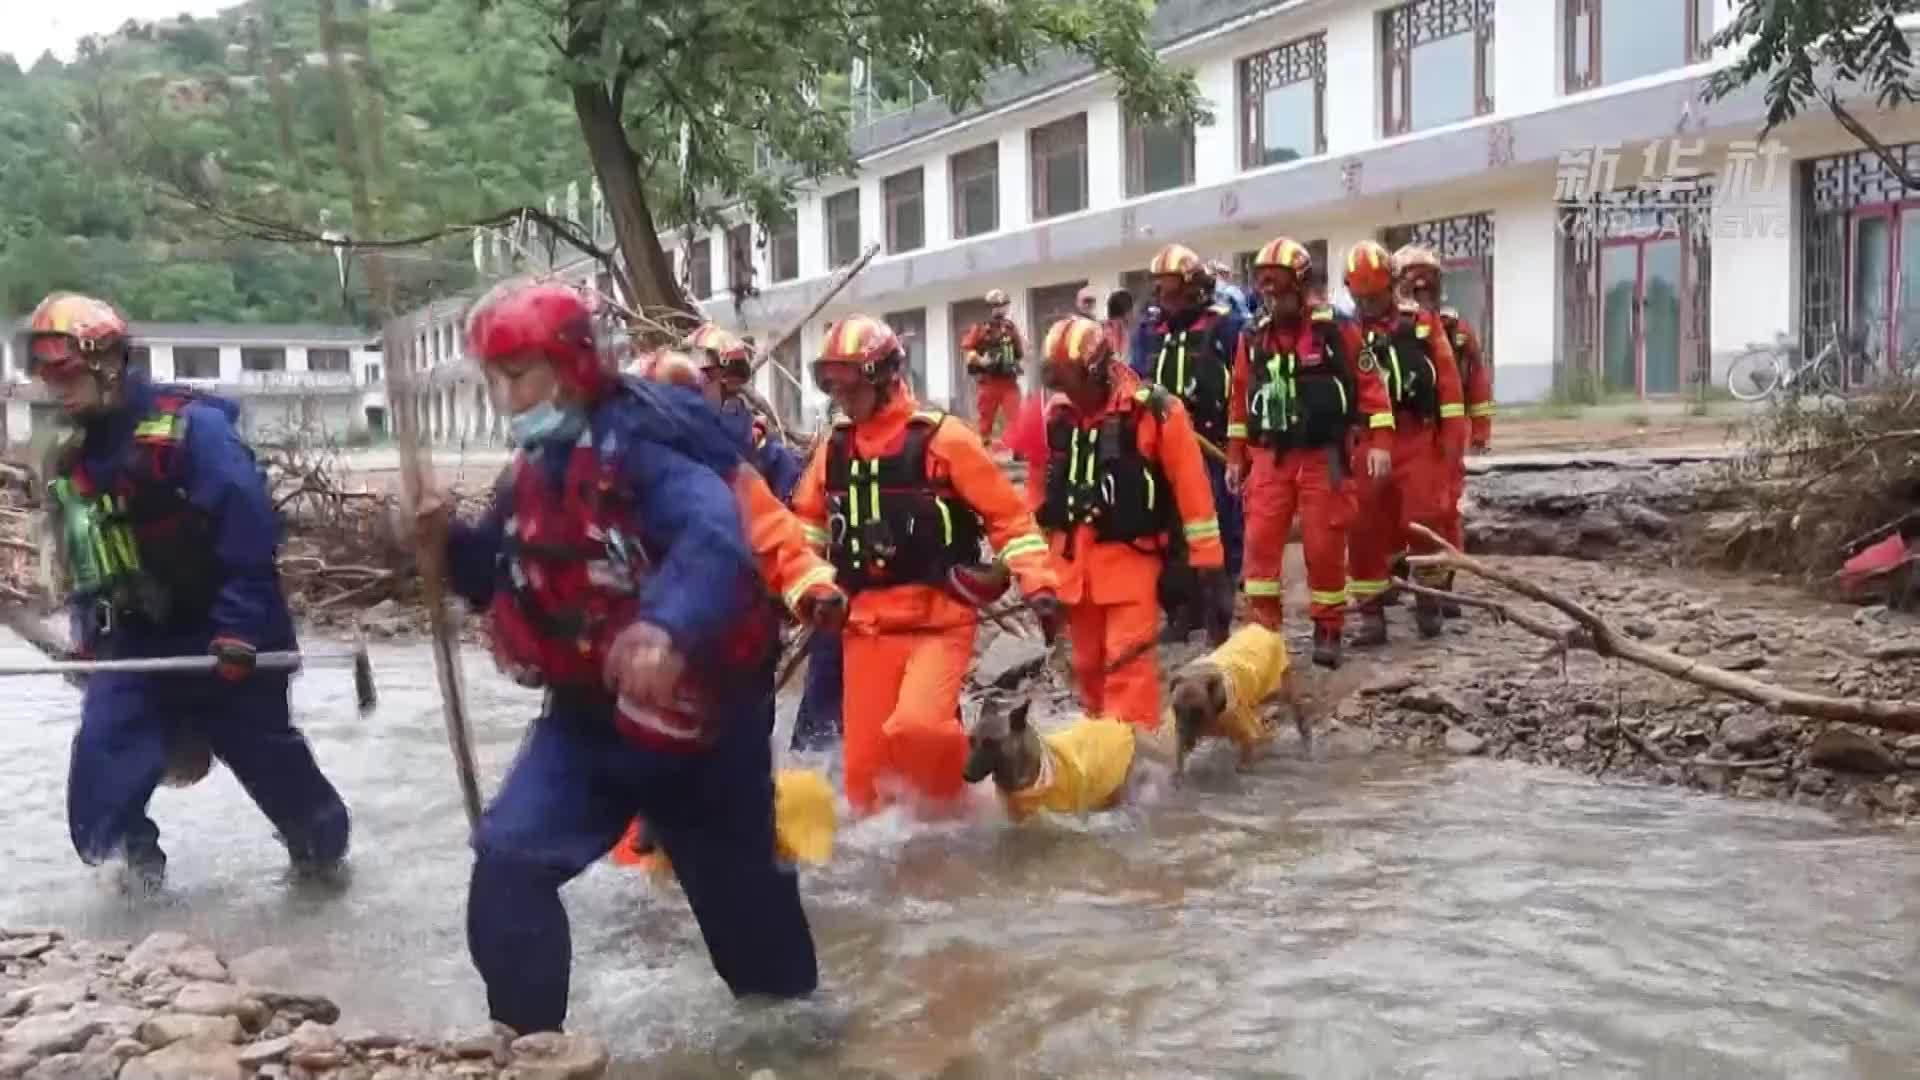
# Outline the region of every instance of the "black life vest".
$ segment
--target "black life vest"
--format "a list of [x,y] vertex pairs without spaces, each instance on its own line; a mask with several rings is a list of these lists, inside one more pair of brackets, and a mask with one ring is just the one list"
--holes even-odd
[[957,566],[980,562],[985,530],[977,512],[932,480],[927,468],[928,446],[947,414],[932,411],[916,413],[908,422],[901,448],[889,456],[866,458],[856,456],[852,426],[842,421],[830,436],[824,473],[829,515],[829,558],[836,570],[838,583],[849,591],[908,584],[944,584],[948,571]]
[[1175,331],[1164,317],[1154,329],[1161,339],[1153,369],[1153,381],[1173,392],[1187,408],[1197,433],[1219,445],[1224,445],[1228,422],[1228,405],[1231,388],[1233,357],[1219,355],[1214,343],[1214,328],[1230,312],[1226,305],[1214,304],[1203,311],[1183,330]]
[[94,478],[75,447],[58,466],[47,492],[72,601],[92,604],[90,633],[106,633],[133,622],[156,630],[185,629],[199,625],[209,617],[222,575],[209,516],[191,503],[180,481],[178,459],[188,428],[187,406],[196,399],[189,390],[157,392],[150,412],[136,421],[127,459],[104,486]]
[[1418,317],[1418,309],[1402,306],[1397,310],[1391,332],[1384,333],[1371,326],[1364,328],[1364,349],[1386,387],[1388,397],[1396,413],[1408,413],[1436,423],[1441,419],[1437,373],[1429,345],[1430,325]]
[[1356,417],[1357,395],[1349,360],[1345,355],[1336,315],[1329,306],[1319,305],[1309,313],[1309,348],[1304,356],[1293,350],[1277,352],[1266,349],[1270,321],[1263,319],[1247,332],[1250,371],[1248,441],[1278,450],[1311,448],[1341,443]]
[[981,358],[981,373],[994,376],[1017,376],[1020,372],[1018,338],[1012,323],[1002,319],[994,318],[985,323],[979,338],[977,351]]
[[1039,525],[1047,531],[1065,531],[1084,522],[1093,523],[1097,541],[1135,542],[1164,536],[1177,517],[1173,492],[1162,467],[1139,452],[1138,427],[1144,409],[1164,421],[1170,401],[1167,391],[1157,386],[1143,386],[1134,393],[1131,408],[1110,413],[1091,429],[1080,428],[1064,410],[1057,412],[1047,426],[1049,452],[1046,477],[1046,498],[1036,517]]

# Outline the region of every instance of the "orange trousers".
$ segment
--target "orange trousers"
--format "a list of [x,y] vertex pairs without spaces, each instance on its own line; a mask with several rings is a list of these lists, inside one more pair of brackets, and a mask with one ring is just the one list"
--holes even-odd
[[[1396,418],[1390,475],[1383,481],[1361,480],[1358,517],[1349,539],[1349,592],[1355,601],[1372,601],[1388,588],[1391,559],[1401,550],[1422,554],[1433,546],[1410,535],[1409,523],[1421,524],[1445,537],[1450,524],[1446,502],[1453,489],[1453,481],[1438,426],[1403,414]],[[1439,575],[1420,574],[1424,581],[1435,581]]]
[[[1068,608],[1074,675],[1087,715],[1124,721],[1150,731],[1160,724],[1160,689],[1158,663],[1159,607],[1157,595],[1151,594],[1141,599],[1118,604],[1077,603]],[[1132,657],[1111,672],[1106,669],[1131,653]],[[1143,649],[1142,643],[1154,643]]]
[[[1355,489],[1345,445],[1312,449],[1252,449],[1250,471],[1243,497],[1246,543],[1243,575],[1252,618],[1270,630],[1282,630],[1284,552],[1296,512],[1300,515],[1310,600],[1310,615],[1315,624],[1337,631],[1343,627],[1346,603],[1349,531],[1357,511]],[[1335,477],[1335,454],[1342,475]]]
[[993,442],[995,421],[1001,417],[1009,427],[1020,410],[1021,396],[1017,377],[992,375],[977,379],[976,409],[978,418],[978,431],[982,441],[988,443]]
[[958,712],[963,677],[971,665],[976,625],[970,621],[958,627],[934,631],[847,632],[843,642],[843,675],[844,777],[849,804],[857,814],[869,814],[895,802],[945,803],[957,799],[964,791],[963,771],[969,743]]
[[1464,552],[1464,524],[1460,506],[1464,493],[1466,474],[1465,458],[1463,457],[1451,470],[1451,487],[1446,509],[1447,527],[1441,534],[1456,548]]

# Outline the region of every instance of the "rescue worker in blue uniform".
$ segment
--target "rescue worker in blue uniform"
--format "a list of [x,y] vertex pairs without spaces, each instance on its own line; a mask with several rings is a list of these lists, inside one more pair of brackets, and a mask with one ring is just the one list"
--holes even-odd
[[240,411],[230,401],[152,383],[128,368],[129,324],[112,305],[91,297],[56,292],[39,304],[28,325],[29,367],[64,413],[42,462],[59,587],[67,594],[77,655],[86,659],[215,656],[214,673],[95,673],[86,680],[80,727],[74,738],[68,784],[68,817],[73,847],[88,865],[124,857],[123,885],[147,893],[163,884],[166,859],[147,808],[176,739],[198,739],[232,770],[286,845],[296,876],[336,881],[349,841],[349,813],[290,718],[287,671],[255,670],[257,652],[297,648],[276,564],[279,531],[263,474],[234,426]]
[[[705,323],[688,336],[686,346],[700,362],[705,396],[721,409],[729,430],[743,443],[752,462],[782,502],[789,503],[803,470],[803,462],[782,440],[771,437],[764,422],[753,416],[741,390],[752,378],[751,351],[743,340],[712,323]],[[790,743],[793,750],[820,750],[832,746],[841,735],[842,665],[841,637],[837,634],[815,633],[809,640],[806,679]]]
[[1134,367],[1144,380],[1163,386],[1181,399],[1203,444],[1225,555],[1224,575],[1196,575],[1177,557],[1169,559],[1162,575],[1162,599],[1168,615],[1168,637],[1183,640],[1189,630],[1203,627],[1215,646],[1225,641],[1232,618],[1234,593],[1241,571],[1243,539],[1242,507],[1238,496],[1227,489],[1225,456],[1233,359],[1245,320],[1228,305],[1216,302],[1213,276],[1194,250],[1172,243],[1156,254],[1149,267],[1159,312],[1150,322],[1145,318],[1134,348]]
[[[609,851],[638,813],[676,870],[717,971],[734,994],[797,998],[816,988],[816,959],[794,872],[776,859],[773,826],[773,770],[763,717],[768,685],[769,655],[776,636],[730,482],[743,457],[709,405],[691,391],[615,376],[601,361],[588,308],[576,292],[559,284],[508,284],[481,299],[467,321],[467,352],[481,364],[518,447],[496,489],[494,508],[478,525],[445,524],[449,575],[454,589],[488,612],[496,659],[510,675],[546,690],[543,709],[477,829],[468,910],[468,946],[487,987],[491,1017],[520,1033],[560,1029],[566,1015],[571,963],[570,929],[558,889]],[[432,544],[446,521],[443,501],[430,494],[416,510],[417,529]]]

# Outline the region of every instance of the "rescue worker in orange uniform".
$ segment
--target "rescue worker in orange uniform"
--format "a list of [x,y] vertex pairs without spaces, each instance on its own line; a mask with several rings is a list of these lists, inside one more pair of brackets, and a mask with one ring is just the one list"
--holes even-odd
[[1153,730],[1160,722],[1158,579],[1169,530],[1178,529],[1186,542],[1190,564],[1203,575],[1221,578],[1225,560],[1205,465],[1184,406],[1164,388],[1144,383],[1116,354],[1102,325],[1090,318],[1070,317],[1051,326],[1041,350],[1046,386],[1055,393],[1048,407],[1038,522],[1047,533],[1068,618],[1075,678],[1087,712]]
[[980,560],[983,535],[992,542],[1051,642],[1063,621],[1046,543],[1021,497],[970,428],[937,411],[921,411],[903,377],[906,357],[896,333],[878,319],[860,314],[830,325],[814,368],[815,382],[845,414],[815,449],[795,494],[793,508],[815,543],[823,546],[852,602],[844,638],[844,772],[848,798],[856,813],[870,813],[908,794],[924,804],[950,803],[962,795],[968,742],[957,712],[962,680],[971,663],[978,611],[953,586]]
[[[1442,304],[1442,268],[1436,254],[1427,247],[1408,244],[1394,253],[1394,273],[1404,297],[1437,314],[1447,334],[1460,371],[1470,431],[1469,444],[1471,452],[1483,452],[1489,447],[1495,406],[1492,397],[1492,377],[1475,330],[1453,307]],[[1448,502],[1449,520],[1444,535],[1457,548],[1464,550],[1463,520],[1458,506],[1465,490],[1464,457],[1452,476],[1453,486]],[[1450,601],[1443,603],[1443,613],[1450,618],[1460,617],[1460,606]],[[1454,577],[1450,571],[1445,577],[1446,587],[1451,592]]]
[[1140,345],[1133,359],[1137,374],[1174,392],[1185,406],[1197,435],[1213,447],[1206,460],[1225,551],[1225,575],[1212,593],[1189,585],[1181,571],[1169,575],[1170,588],[1163,590],[1168,607],[1170,636],[1180,638],[1197,625],[1205,628],[1213,645],[1225,642],[1233,608],[1232,586],[1241,574],[1242,521],[1239,499],[1226,488],[1224,450],[1226,445],[1233,356],[1245,320],[1227,304],[1215,300],[1215,279],[1197,253],[1179,244],[1169,244],[1156,254],[1148,268],[1153,280],[1159,314],[1151,323],[1143,322]]
[[1235,356],[1229,435],[1229,483],[1243,497],[1247,529],[1245,588],[1253,620],[1274,631],[1282,630],[1282,564],[1295,513],[1301,518],[1314,636],[1313,662],[1331,668],[1339,667],[1346,605],[1349,530],[1357,512],[1358,486],[1353,476],[1355,448],[1363,448],[1361,467],[1370,478],[1384,479],[1390,468],[1394,417],[1383,382],[1363,351],[1358,323],[1337,316],[1329,304],[1309,302],[1312,258],[1304,246],[1285,236],[1270,241],[1255,256],[1253,274],[1262,314],[1242,335]]
[[1019,330],[1010,317],[1010,300],[1005,290],[993,289],[986,294],[985,302],[993,309],[988,319],[969,328],[961,341],[967,370],[976,380],[978,431],[983,442],[993,444],[996,419],[1003,416],[1010,425],[1020,405],[1019,379],[1025,355],[1025,343]]
[[[1361,622],[1355,645],[1378,645],[1388,640],[1384,600],[1391,559],[1400,548],[1422,553],[1432,545],[1409,536],[1408,525],[1416,522],[1440,534],[1447,526],[1451,476],[1465,450],[1467,431],[1460,379],[1450,343],[1437,315],[1395,298],[1390,255],[1378,242],[1366,241],[1352,247],[1346,258],[1345,283],[1355,302],[1364,350],[1359,365],[1378,371],[1394,410],[1393,445],[1388,475],[1365,486],[1361,494],[1359,518],[1350,538],[1350,595],[1358,604]],[[1436,636],[1443,629],[1439,603],[1431,597],[1416,596],[1415,622],[1423,638]],[[1438,572],[1416,571],[1419,581],[1438,588],[1444,581]]]

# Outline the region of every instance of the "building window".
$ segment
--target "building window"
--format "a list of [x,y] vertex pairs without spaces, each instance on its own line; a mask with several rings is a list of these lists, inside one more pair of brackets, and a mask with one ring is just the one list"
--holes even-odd
[[310,371],[321,372],[348,372],[350,368],[350,355],[348,349],[334,348],[311,348],[308,352],[308,367]]
[[[1324,300],[1328,269],[1328,243],[1324,238],[1304,242],[1312,263],[1307,283],[1310,294],[1318,288],[1317,298]],[[1235,277],[1233,283],[1242,289],[1251,307],[1262,302],[1257,294],[1253,262],[1258,253],[1254,250],[1240,252],[1235,255],[1233,265]]]
[[1566,89],[1570,92],[1616,83],[1669,70],[1710,58],[1714,0],[1565,0]]
[[1277,164],[1325,152],[1326,35],[1314,34],[1239,61],[1240,101],[1243,127],[1242,167],[1251,168]]
[[884,320],[900,340],[908,358],[908,373],[910,384],[916,397],[923,399],[926,393],[926,377],[928,357],[928,345],[926,331],[926,309],[891,312],[884,316]]
[[727,263],[727,279],[729,289],[737,294],[748,292],[751,288],[755,274],[752,257],[752,226],[745,222],[729,228],[726,233]]
[[958,240],[995,231],[998,227],[998,143],[990,143],[971,150],[953,155],[949,163],[953,209],[953,235]]
[[859,192],[856,187],[825,199],[825,222],[828,269],[836,268],[850,264],[858,257],[860,244],[860,221]]
[[925,240],[925,223],[923,189],[924,169],[916,168],[887,178],[882,182],[886,217],[886,244],[888,253],[900,253],[922,248]]
[[128,369],[139,372],[151,377],[151,349],[143,346],[133,346],[128,349]]
[[765,233],[764,241],[769,247],[769,262],[770,280],[776,282],[791,280],[799,276],[799,249],[796,217],[790,210],[784,217],[769,226],[763,226]]
[[1029,134],[1034,220],[1041,220],[1083,210],[1087,207],[1088,189],[1087,121],[1083,113],[1057,122],[1032,129]]
[[369,363],[364,370],[365,385],[372,386],[378,384],[382,381],[382,365],[378,363]]
[[790,334],[772,353],[773,366],[777,369],[772,371],[772,403],[783,424],[791,426],[799,423],[801,410],[800,373],[800,335]]
[[1126,192],[1129,197],[1137,197],[1191,185],[1195,179],[1194,141],[1192,125],[1146,124],[1130,116],[1127,121],[1125,147]]
[[284,348],[274,347],[243,347],[241,351],[242,371],[255,372],[277,372],[286,370],[286,354]]
[[707,300],[712,294],[712,244],[710,235],[704,235],[690,244],[687,249],[687,271],[690,292],[695,300]]
[[218,379],[220,375],[220,355],[218,347],[175,347],[173,351],[176,378],[187,379]]
[[[1854,360],[1843,373],[1844,385],[1853,387],[1876,371],[1898,371],[1920,353],[1920,204],[1874,151],[1864,151],[1801,162],[1800,202],[1802,265],[1799,326],[1805,355],[1815,356],[1840,336]],[[1920,143],[1889,145],[1887,155],[1910,171],[1920,160]]]
[[1383,131],[1389,136],[1457,122],[1492,111],[1493,0],[1417,0],[1382,13],[1383,69]]
[[[1028,313],[1029,317],[1028,340],[1030,347],[1036,347],[1045,341],[1046,332],[1056,321],[1077,314],[1075,305],[1079,292],[1089,284],[1085,279],[1030,289],[1028,293]],[[1037,381],[1039,377],[1039,364],[1028,364],[1028,379]],[[1096,310],[1096,318],[1105,319],[1104,307]]]

